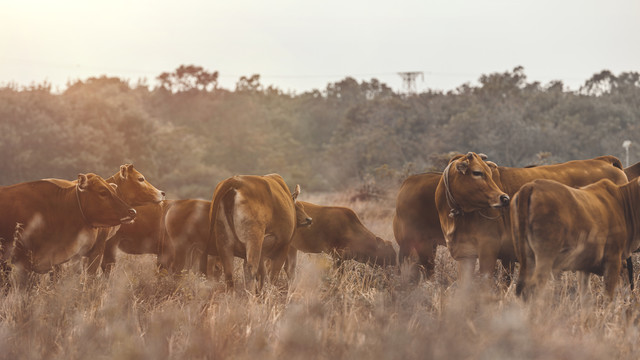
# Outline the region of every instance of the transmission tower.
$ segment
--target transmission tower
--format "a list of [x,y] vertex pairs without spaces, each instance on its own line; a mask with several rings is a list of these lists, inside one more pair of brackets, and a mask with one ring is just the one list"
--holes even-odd
[[403,86],[405,90],[407,95],[415,94],[417,90],[416,87],[416,79],[419,75],[424,82],[424,72],[397,72],[402,77],[403,81]]

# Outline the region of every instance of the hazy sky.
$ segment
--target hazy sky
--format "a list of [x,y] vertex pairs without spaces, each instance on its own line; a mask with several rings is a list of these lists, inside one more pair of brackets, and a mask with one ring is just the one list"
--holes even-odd
[[466,82],[475,83],[481,74],[509,71],[519,65],[523,65],[529,81],[561,80],[572,89],[576,89],[593,74],[607,68],[617,74],[623,71],[640,71],[640,0],[552,0],[519,1],[515,0],[397,0],[393,1],[361,0],[273,0],[183,1],[145,0],[78,1],[72,0],[0,0],[0,86],[12,82],[23,85],[46,80],[61,88],[67,81],[105,75],[135,80],[146,77],[151,81],[162,72],[173,70],[182,64],[194,64],[219,73],[221,86],[232,90],[240,75],[261,74],[263,84],[298,92],[323,88],[350,75],[360,81],[374,77],[398,90],[403,86],[397,71],[424,71],[424,80],[417,83],[418,90],[431,89],[450,90]]

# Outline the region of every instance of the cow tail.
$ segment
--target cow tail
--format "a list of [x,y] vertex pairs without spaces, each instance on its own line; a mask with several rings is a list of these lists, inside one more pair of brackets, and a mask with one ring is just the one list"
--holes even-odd
[[[231,193],[232,200],[235,196],[236,189],[232,185],[227,182],[225,182],[216,189],[209,213],[209,234],[203,254],[201,255],[200,264],[200,270],[203,274],[207,275],[208,259],[208,255],[216,246],[215,228],[219,210],[224,201],[225,207],[229,208],[227,201],[224,200],[230,196],[227,194]],[[230,215],[233,210],[233,200],[231,203],[231,209],[227,211],[226,215],[235,237],[236,236],[235,229],[233,225],[233,219]]]
[[216,188],[212,201],[209,213],[209,234],[208,238],[206,242],[205,248],[201,256],[200,263],[200,269],[201,273],[207,276],[208,260],[208,256],[211,249],[216,246],[215,241],[215,225],[218,212],[220,205],[221,192],[222,188],[225,184],[224,183],[219,185],[221,187],[220,189]]
[[228,223],[231,229],[234,239],[234,241],[238,240],[238,237],[235,226],[233,213],[235,204],[235,196],[237,191],[235,188],[231,188],[227,191],[226,191],[222,199],[224,205],[225,215]]
[[516,287],[516,294],[520,296],[525,285],[527,267],[527,253],[529,249],[529,241],[527,236],[529,212],[530,201],[533,188],[530,186],[524,185],[514,197],[511,205],[512,233],[512,238],[514,249],[520,265],[520,269],[518,281]]

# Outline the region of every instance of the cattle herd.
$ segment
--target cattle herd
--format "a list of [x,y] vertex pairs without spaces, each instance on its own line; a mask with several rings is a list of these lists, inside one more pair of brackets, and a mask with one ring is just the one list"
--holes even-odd
[[281,176],[273,174],[263,176],[245,175],[228,178],[217,185],[211,201],[191,199],[165,201],[165,193],[157,189],[131,164],[122,165],[117,173],[106,179],[91,173],[79,175],[77,180],[47,179],[0,187],[0,250],[3,281],[8,282],[12,273],[18,285],[24,283],[29,272],[48,273],[71,259],[82,259],[87,273],[94,274],[99,270],[108,275],[115,263],[117,250],[132,254],[156,254],[159,267],[175,274],[189,269],[218,277],[222,272],[228,289],[233,288],[234,257],[243,258],[246,287],[261,289],[265,280],[276,281],[283,267],[289,280],[294,278],[297,252],[330,254],[337,263],[351,259],[375,266],[396,266],[396,260],[402,265],[413,253],[426,278],[434,275],[436,246],[446,246],[458,265],[460,281],[471,281],[478,260],[480,276],[492,275],[499,259],[511,275],[519,264],[516,292],[528,298],[560,271],[578,271],[580,289],[586,289],[590,273],[603,276],[606,294],[612,299],[624,265],[634,286],[630,255],[640,247],[640,163],[625,169],[616,157],[606,156],[551,165],[514,168],[498,166],[482,154],[470,153],[452,157],[444,171],[414,175],[404,181],[397,196],[393,230],[399,249],[397,256],[393,244],[376,236],[364,226],[353,210],[344,207],[322,206],[297,200],[299,185],[292,193]]

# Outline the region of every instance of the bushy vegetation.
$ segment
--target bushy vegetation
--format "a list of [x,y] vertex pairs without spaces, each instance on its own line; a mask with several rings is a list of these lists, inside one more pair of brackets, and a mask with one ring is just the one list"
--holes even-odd
[[[399,94],[375,79],[361,82],[348,78],[327,85],[325,89],[296,94],[261,85],[259,75],[239,78],[234,90],[218,88],[217,74],[196,66],[181,66],[173,72],[160,74],[155,84],[129,82],[123,79],[100,77],[72,83],[61,93],[54,93],[47,84],[24,87],[9,85],[0,89],[0,185],[48,177],[75,179],[78,172],[95,172],[103,176],[112,175],[122,163],[133,162],[154,184],[168,192],[170,198],[210,197],[217,182],[234,174],[253,174],[280,173],[289,184],[301,183],[304,190],[326,191],[357,187],[370,180],[395,184],[407,174],[441,167],[451,152],[481,151],[502,166],[517,166],[588,158],[609,154],[624,158],[622,140],[640,138],[640,74],[632,72],[615,75],[605,70],[592,76],[578,92],[567,92],[559,81],[545,84],[527,81],[523,68],[481,76],[478,86],[465,84],[447,93],[429,91],[412,95]],[[631,145],[631,160],[640,158],[640,146]]]

